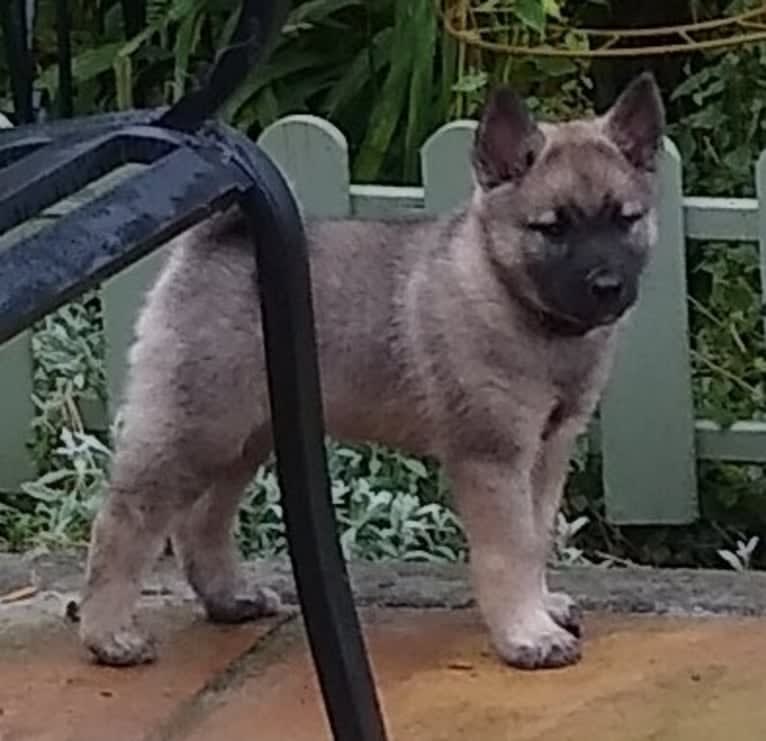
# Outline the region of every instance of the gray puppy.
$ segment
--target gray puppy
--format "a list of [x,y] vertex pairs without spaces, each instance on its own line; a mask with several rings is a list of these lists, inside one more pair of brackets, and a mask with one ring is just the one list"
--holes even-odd
[[[547,591],[545,569],[552,529],[575,438],[586,426],[607,380],[619,325],[637,299],[639,279],[656,238],[655,162],[664,126],[664,109],[652,76],[637,77],[604,116],[553,125],[535,122],[515,94],[501,88],[491,96],[477,130],[472,158],[476,185],[472,201],[446,218],[410,223],[328,221],[307,223],[327,431],[338,439],[375,441],[439,458],[446,468],[469,539],[472,573],[479,604],[496,650],[507,663],[524,669],[570,665],[580,657],[580,616],[569,596]],[[136,664],[155,658],[154,642],[137,628],[133,612],[143,576],[169,535],[185,574],[214,622],[240,622],[275,612],[279,600],[265,589],[242,595],[232,528],[244,487],[272,449],[254,261],[241,216],[231,213],[214,218],[178,238],[139,318],[108,497],[95,522],[81,610],[81,640],[97,660],[112,665]]]

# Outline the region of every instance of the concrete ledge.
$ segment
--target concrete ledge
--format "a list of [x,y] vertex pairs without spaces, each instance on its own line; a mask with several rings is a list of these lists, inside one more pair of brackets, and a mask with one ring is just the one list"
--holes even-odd
[[[617,613],[646,613],[680,615],[725,615],[766,616],[766,572],[750,572],[683,570],[657,570],[649,568],[618,568],[578,567],[555,571],[550,580],[554,588],[567,590],[586,610]],[[354,563],[349,567],[358,604],[389,607],[462,608],[474,605],[466,566],[397,563],[385,564]],[[83,552],[59,552],[50,554],[0,554],[0,597],[28,588],[26,597],[0,602],[0,619],[18,611],[20,607],[45,606],[44,612],[64,609],[61,605],[76,596],[82,582],[84,556]],[[145,585],[144,598],[173,602],[193,601],[193,596],[171,559],[163,559]],[[297,602],[290,566],[286,559],[246,562],[247,580],[275,588],[289,605]],[[58,595],[60,599],[51,600],[51,595]]]
[[[766,621],[755,616],[766,614],[766,574],[638,569],[571,569],[557,572],[553,583],[576,596],[588,612],[583,661],[567,670],[537,674],[511,671],[492,652],[478,610],[465,608],[474,602],[464,566],[354,564],[351,571],[370,654],[391,739],[525,741],[609,739],[615,741],[689,741],[703,738],[748,741],[764,736],[766,706],[761,702],[766,670],[755,658],[766,652]],[[45,741],[191,741],[246,741],[257,727],[260,741],[313,741],[330,737],[302,624],[291,607],[275,618],[237,626],[213,626],[205,621],[199,604],[168,558],[146,580],[138,616],[160,642],[159,663],[120,671],[91,664],[78,642],[76,626],[67,618],[67,606],[77,598],[83,575],[83,552],[0,556],[0,739],[37,739]],[[278,590],[288,604],[295,602],[294,586],[286,560],[247,563],[247,577]]]

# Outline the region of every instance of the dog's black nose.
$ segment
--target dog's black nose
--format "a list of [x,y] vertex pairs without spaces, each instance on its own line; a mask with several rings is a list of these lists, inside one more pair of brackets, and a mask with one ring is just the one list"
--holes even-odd
[[623,278],[616,274],[610,271],[597,271],[588,279],[589,289],[594,297],[600,302],[607,304],[615,303],[621,298],[625,284]]

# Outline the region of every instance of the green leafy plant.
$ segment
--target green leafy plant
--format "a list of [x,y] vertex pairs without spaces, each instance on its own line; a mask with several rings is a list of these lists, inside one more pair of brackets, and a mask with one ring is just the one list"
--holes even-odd
[[[407,183],[418,181],[418,149],[427,136],[449,118],[476,115],[490,86],[509,81],[544,119],[568,117],[591,111],[593,67],[586,61],[502,56],[456,43],[440,32],[431,0],[304,0],[297,2],[267,64],[253,73],[224,111],[230,122],[253,135],[284,114],[308,111],[331,119],[349,137],[354,178],[363,181]],[[90,295],[50,316],[38,326],[34,337],[36,418],[33,431],[33,451],[42,475],[18,494],[0,496],[0,542],[8,548],[43,543],[82,542],[102,491],[109,460],[109,435],[92,435],[82,417],[85,409],[104,400],[103,343],[99,300]],[[231,34],[238,0],[149,0],[145,29],[128,36],[118,0],[71,0],[78,114],[171,102],[196,85]],[[766,526],[766,476],[763,466],[699,464],[703,519],[689,528],[616,528],[605,519],[599,459],[580,451],[572,466],[563,513],[554,536],[557,561],[718,566],[728,552],[753,569],[765,565],[764,553],[740,534]],[[737,419],[765,419],[766,363],[758,249],[756,244],[689,243],[687,255],[696,414],[726,425]],[[373,559],[464,560],[465,538],[449,501],[449,490],[437,465],[375,446],[346,446],[327,441],[334,497],[346,555]],[[766,143],[762,90],[766,87],[766,47],[761,45],[689,58],[681,82],[668,97],[671,134],[683,154],[685,191],[703,195],[754,196],[753,165]],[[259,470],[243,505],[238,532],[245,553],[279,554],[286,544],[273,465]],[[480,6],[517,41],[538,39],[547,22],[580,19],[594,6],[609,8],[608,0],[488,0]],[[37,86],[52,102],[57,96],[53,0],[39,0],[36,27]],[[722,13],[730,3],[709,0],[694,3],[694,14]],[[9,111],[8,70],[0,58],[0,107]],[[565,39],[573,48],[584,42],[574,33]]]
[[752,536],[748,541],[737,540],[736,546],[736,550],[720,549],[717,554],[736,571],[745,571],[750,568],[752,557],[760,541],[759,536]]

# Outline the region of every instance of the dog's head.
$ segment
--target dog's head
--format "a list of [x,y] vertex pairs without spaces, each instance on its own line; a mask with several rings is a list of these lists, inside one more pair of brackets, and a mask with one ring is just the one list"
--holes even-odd
[[664,109],[654,78],[646,72],[633,81],[603,116],[556,124],[536,123],[521,100],[506,87],[493,92],[478,126],[472,154],[477,189],[473,207],[485,236],[483,240],[496,269],[520,300],[542,315],[562,332],[580,334],[617,320],[636,302],[640,276],[657,235],[655,203],[656,179],[655,164],[664,129]]

